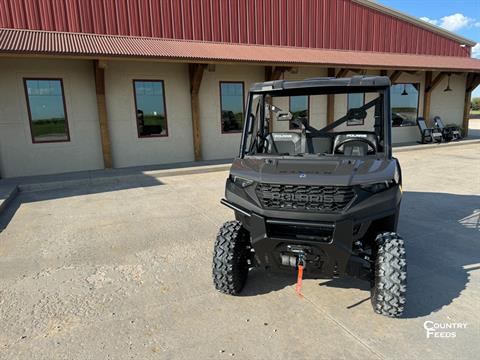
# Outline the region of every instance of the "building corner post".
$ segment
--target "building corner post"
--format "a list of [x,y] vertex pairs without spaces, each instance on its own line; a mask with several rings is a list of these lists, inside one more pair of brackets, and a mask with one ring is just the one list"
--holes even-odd
[[468,136],[468,131],[470,114],[471,106],[471,98],[473,90],[480,84],[480,74],[476,73],[469,73],[466,77],[466,85],[464,102],[463,121],[462,119],[463,136],[466,137]]
[[[334,119],[335,98],[335,95],[331,94],[327,94],[327,125],[333,123]],[[330,77],[335,77],[336,73],[335,68],[328,68],[327,73],[329,78]]]
[[95,84],[96,90],[97,109],[100,128],[100,132],[104,167],[108,169],[113,167],[111,147],[111,141],[109,132],[108,119],[106,107],[105,86],[105,69],[106,65],[104,61],[94,60],[93,63]]
[[431,94],[432,76],[432,72],[428,70],[425,74],[424,96],[423,107],[423,117],[428,124],[429,113],[430,115]]
[[204,71],[206,64],[189,64],[190,93],[191,99],[191,105],[192,127],[193,134],[194,156],[195,161],[199,161],[202,160],[201,142],[200,114],[199,91]]

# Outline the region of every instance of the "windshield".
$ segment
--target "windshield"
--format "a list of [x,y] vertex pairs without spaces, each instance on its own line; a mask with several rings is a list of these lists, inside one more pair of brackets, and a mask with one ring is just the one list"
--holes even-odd
[[384,97],[385,92],[380,90],[371,92],[338,92],[334,94],[307,94],[296,92],[287,94],[283,92],[250,94],[246,125],[242,150],[242,156],[253,156],[258,155],[307,157],[330,156],[377,156],[385,152],[385,145],[386,131],[385,126]]

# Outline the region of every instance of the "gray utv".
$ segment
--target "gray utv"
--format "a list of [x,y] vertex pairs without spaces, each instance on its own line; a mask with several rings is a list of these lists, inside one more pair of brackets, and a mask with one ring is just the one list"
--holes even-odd
[[[254,84],[250,90],[239,154],[232,164],[226,184],[225,198],[221,203],[234,210],[236,220],[227,222],[220,229],[215,244],[213,260],[213,279],[216,289],[223,293],[235,295],[242,291],[251,267],[260,267],[264,269],[294,271],[301,266],[309,277],[333,278],[346,275],[365,279],[371,283],[371,301],[375,312],[392,317],[399,317],[404,310],[406,291],[406,260],[404,242],[396,232],[402,193],[400,164],[392,155],[391,134],[390,81],[388,77],[372,76],[358,76],[350,78],[317,78],[298,81],[281,80]],[[310,105],[308,111],[293,113],[279,109],[283,103],[289,106],[289,98],[308,95]],[[327,124],[326,107],[333,97],[335,102],[337,119],[333,119]]]

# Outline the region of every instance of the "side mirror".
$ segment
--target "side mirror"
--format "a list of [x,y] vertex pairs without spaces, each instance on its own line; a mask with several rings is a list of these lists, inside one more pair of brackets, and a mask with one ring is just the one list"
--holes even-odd
[[293,116],[292,115],[289,111],[281,111],[277,113],[277,121],[289,121],[291,120]]

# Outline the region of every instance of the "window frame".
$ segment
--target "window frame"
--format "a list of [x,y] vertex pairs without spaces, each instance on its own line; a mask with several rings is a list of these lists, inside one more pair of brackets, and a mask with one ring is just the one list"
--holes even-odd
[[[243,81],[233,81],[235,80],[224,81],[220,80],[219,83],[219,87],[220,109],[220,120],[221,134],[238,134],[243,132],[243,127],[245,123],[245,82]],[[242,129],[233,131],[224,131],[222,121],[222,110],[223,106],[222,97],[222,84],[225,84],[242,84],[242,116],[244,120],[244,124],[242,125]]]
[[[404,126],[393,126],[393,120],[391,127],[394,128],[403,128],[407,127],[416,126],[416,120],[417,120],[419,116],[420,104],[421,82],[419,81],[417,82],[396,82],[391,84],[392,86],[397,85],[418,85],[418,89],[414,86],[417,90],[417,109],[416,116],[414,120],[415,124],[411,124]],[[393,113],[392,97],[390,93],[390,111]]]
[[[307,96],[307,124],[310,124],[310,95],[294,95],[297,96]],[[292,120],[290,120],[289,123],[289,130],[297,130],[298,128],[293,127],[292,124]],[[289,96],[289,106],[288,110],[291,114],[291,100],[292,96]]]
[[[168,120],[167,109],[165,93],[165,81],[162,79],[132,79],[133,92],[134,98],[134,115],[135,123],[137,131],[137,138],[142,139],[154,138],[161,137],[169,137]],[[165,134],[145,135],[141,135],[139,129],[137,115],[138,108],[137,101],[137,97],[135,85],[136,82],[158,82],[162,83],[162,95],[164,108],[165,118]]]
[[[347,126],[364,126],[365,124],[365,119],[361,119],[361,123],[353,123],[355,124],[350,123],[350,120],[347,120],[346,125]],[[349,110],[349,95],[352,93],[347,93],[347,111]],[[362,100],[363,105],[361,106],[365,105],[365,92],[359,94],[363,94],[363,102]]]
[[[25,96],[27,108],[29,123],[31,138],[33,144],[54,143],[64,143],[71,142],[70,129],[68,119],[64,87],[63,82],[63,78],[55,78],[33,77],[24,77],[23,80]],[[61,89],[62,95],[62,101],[65,119],[65,127],[67,139],[63,140],[56,140],[36,141],[33,132],[33,124],[31,111],[30,100],[28,92],[27,80],[28,82],[29,80],[58,81],[60,82]]]

